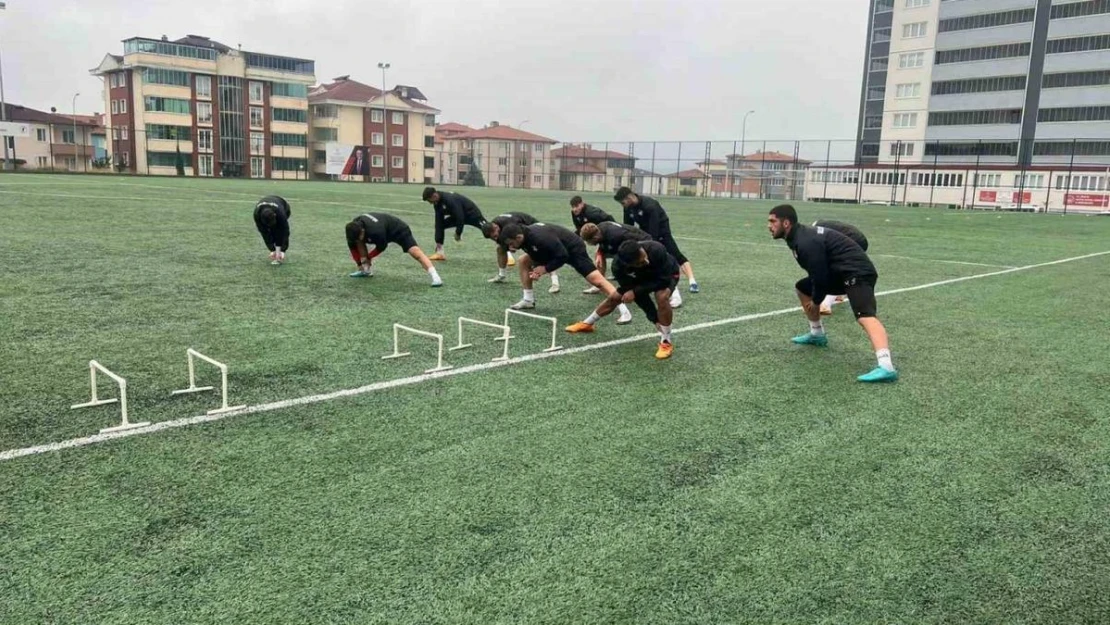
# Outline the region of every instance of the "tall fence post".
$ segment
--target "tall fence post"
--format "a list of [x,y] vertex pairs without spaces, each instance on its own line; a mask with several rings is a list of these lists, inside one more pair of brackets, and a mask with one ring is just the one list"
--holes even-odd
[[825,167],[824,171],[822,172],[823,182],[822,199],[828,200],[827,192],[829,167],[831,166],[831,146],[832,140],[828,140],[827,145]]
[[1072,174],[1074,170],[1075,155],[1077,147],[1077,139],[1073,139],[1073,143],[1070,158],[1065,190],[1063,205],[1063,214],[1066,215],[1068,206],[1068,196],[1070,195],[1071,185],[1073,177]]

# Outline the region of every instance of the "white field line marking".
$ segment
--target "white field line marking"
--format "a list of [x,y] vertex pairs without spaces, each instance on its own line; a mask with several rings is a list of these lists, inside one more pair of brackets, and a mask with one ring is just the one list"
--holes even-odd
[[[91,199],[118,201],[153,202],[165,199],[154,196],[147,197],[129,196],[112,196],[81,194],[45,193],[5,190],[0,187],[0,194],[42,197]],[[316,200],[304,198],[290,198],[288,200],[299,203],[327,205],[346,206],[352,210],[365,212],[365,208],[383,211],[383,212],[433,216],[430,211],[417,211],[388,207],[371,206],[352,202],[340,202]],[[196,200],[200,203],[213,203],[236,204],[247,206],[251,203],[238,200],[205,198]]]
[[[0,452],[0,461],[89,445],[115,439],[220,420],[235,416],[279,410],[296,406],[318,403],[340,398],[354,396],[502,367],[608,348],[658,338],[656,332],[575,347],[555,352],[542,352],[512,358],[508,360],[482,363],[439,372],[389,380],[354,388],[249,406],[243,409],[216,415],[204,415],[155,423],[148,426],[125,431],[95,435],[58,442]],[[914,286],[879,292],[876,296],[893,295],[1078,261],[1110,254],[1109,250],[1069,258],[950,279]],[[675,329],[676,334],[800,312],[800,306],[758,313],[696,324]]]
[[[869,253],[869,256],[879,258],[888,258],[924,262],[953,264],[993,268],[1006,269],[1011,269],[1015,266],[972,262],[940,259],[927,259],[897,255],[885,254]],[[702,242],[719,243],[771,248],[769,247],[779,248],[784,247],[780,244],[763,243],[716,239],[710,239],[679,236],[673,238],[680,240],[689,240]]]

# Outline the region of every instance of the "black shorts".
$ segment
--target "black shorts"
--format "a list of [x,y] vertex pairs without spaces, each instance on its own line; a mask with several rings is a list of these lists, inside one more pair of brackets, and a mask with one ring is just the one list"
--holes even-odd
[[399,246],[403,251],[408,252],[412,247],[417,247],[417,243],[412,233],[410,228],[407,226],[397,228],[390,233],[389,242],[393,243]]
[[667,250],[677,261],[680,266],[689,262],[686,256],[682,253],[668,227],[668,228],[661,232],[657,241],[663,245]]
[[633,292],[638,296],[652,294],[666,289],[673,293],[678,286],[680,279],[680,274],[676,273],[666,278],[634,283],[623,282],[619,283],[618,292],[622,293]]
[[590,274],[598,270],[594,260],[588,252],[584,242],[570,247],[569,251],[569,258],[566,264],[574,268],[581,276],[586,277]]
[[[877,282],[877,276],[868,275],[848,278],[835,282],[827,295],[845,295],[848,299],[856,318],[873,317],[877,316],[877,303],[875,293],[875,286]],[[796,288],[800,293],[810,294],[814,291],[811,278],[806,277],[796,283]]]

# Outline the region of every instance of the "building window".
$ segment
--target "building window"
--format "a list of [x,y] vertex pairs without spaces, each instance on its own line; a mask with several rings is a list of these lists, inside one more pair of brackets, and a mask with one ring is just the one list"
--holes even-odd
[[376,167],[380,168],[383,167],[384,161],[384,157],[381,155],[372,155],[371,161],[372,167]]
[[1045,174],[1027,174],[1023,175],[1019,174],[1014,176],[1014,182],[1013,186],[1016,188],[1037,189],[1044,188],[1045,184]]
[[935,64],[941,64],[969,62],[996,59],[1029,56],[1031,48],[1031,44],[1028,42],[979,47],[940,51],[936,51]]
[[1085,107],[1043,108],[1038,111],[1038,122],[1070,122],[1103,121],[1110,120],[1110,106],[1089,106]]
[[[67,144],[75,144],[75,132],[71,129],[64,129],[62,132],[62,143]],[[13,139],[10,136],[9,139]]]
[[123,140],[127,140],[128,138],[128,128],[125,126],[121,128],[121,137],[119,137]]
[[264,163],[264,158],[260,157],[251,157],[250,161],[251,169],[251,178],[264,178],[265,174]]
[[391,134],[391,145],[394,147],[404,147],[404,139],[403,135],[399,134]]
[[119,102],[119,114],[127,114],[127,100],[122,98]]
[[118,101],[116,100],[111,100],[110,107],[111,112],[113,115],[118,114]]
[[39,127],[36,131],[36,138],[38,142],[47,142],[47,130]]
[[925,146],[924,155],[929,156],[958,156],[965,157],[988,156],[1017,156],[1017,142],[968,142],[950,143],[928,142]]
[[525,158],[521,158],[523,159],[518,159],[517,162],[518,167],[527,167],[529,161]]
[[534,168],[542,168],[543,164],[543,163],[542,159],[535,159],[533,163]]
[[209,177],[213,176],[213,156],[209,155],[200,155],[198,158],[198,172],[201,177]]
[[433,156],[425,156],[423,160],[424,160],[424,169],[433,169],[435,166],[435,160]]
[[191,113],[190,105],[190,101],[185,99],[169,98],[148,96],[144,98],[145,110],[149,112],[161,112],[181,114],[187,115]]
[[147,156],[147,160],[148,166],[155,167],[176,167],[178,159],[178,154],[174,152],[152,152],[148,151]]
[[424,136],[424,148],[435,148],[435,140],[434,136]]
[[426,126],[433,127],[435,126],[435,114],[426,114],[424,120]]
[[498,177],[498,182],[502,182],[503,183],[507,181],[507,178],[505,174],[499,174]]
[[264,102],[263,97],[263,85],[261,82],[251,81],[249,83],[249,102],[255,104],[260,104]]
[[542,183],[542,175],[534,175],[533,178],[533,183],[537,184]]
[[192,128],[188,126],[182,126],[155,124],[147,124],[145,127],[146,136],[148,140],[190,140]]
[[307,109],[272,108],[272,121],[302,123],[307,123]]
[[874,115],[870,116],[866,116],[864,120],[864,129],[877,129],[882,128],[882,123],[883,119],[881,115]]
[[1046,53],[1050,54],[1067,53],[1085,51],[1110,49],[1110,34],[1088,36],[1049,40],[1046,47]]
[[276,146],[291,147],[307,147],[307,136],[302,134],[284,133],[273,133],[272,138],[272,145]]
[[1017,76],[1007,76],[941,81],[933,82],[932,87],[932,95],[991,92],[1026,90],[1026,76],[1021,75]]
[[927,22],[916,22],[903,25],[902,36],[903,39],[925,37],[927,33]]
[[1110,3],[1105,0],[1090,0],[1079,2],[1071,2],[1067,4],[1056,4],[1051,7],[1050,19],[1061,19],[1110,13]]
[[1103,156],[1110,155],[1110,141],[1074,141],[1052,142],[1035,142],[1033,155],[1042,156],[1091,156]]
[[144,53],[172,56],[212,61],[216,61],[216,51],[212,49],[139,38],[134,38],[125,41],[125,54]]
[[900,157],[905,156],[913,156],[915,143],[909,142],[893,142],[890,147],[890,156]]
[[264,108],[252,106],[249,110],[249,119],[250,127],[255,128],[260,128],[264,127]]
[[400,112],[391,112],[391,122],[396,125],[404,125],[404,113]]
[[382,110],[376,109],[371,109],[371,123],[382,123],[384,116]]
[[197,132],[197,149],[201,152],[213,152],[213,131],[209,129],[199,129]]
[[878,72],[887,71],[889,66],[889,57],[880,57],[871,59],[870,72]]
[[912,52],[914,53],[899,54],[899,69],[904,69],[919,68],[924,66],[924,52]]
[[202,124],[211,125],[213,121],[213,115],[212,104],[207,102],[198,102],[196,105],[197,124]]
[[314,140],[322,142],[334,142],[338,141],[338,129],[332,128],[314,128],[313,132],[314,134]]
[[337,105],[329,104],[323,105],[313,105],[313,115],[314,117],[331,119],[338,118],[339,114],[339,108]]
[[300,158],[276,157],[272,159],[272,171],[290,171],[297,172],[306,169],[307,164],[306,159]]
[[905,0],[904,8],[909,9],[926,7],[930,5],[930,0]]
[[118,79],[118,74],[114,73],[109,75],[110,88],[114,88],[119,87],[117,77]]
[[125,152],[120,155],[121,159],[120,161],[123,166],[130,166],[130,154],[127,152]]
[[916,127],[918,114],[916,113],[895,113],[893,120],[893,128],[912,128]]
[[46,168],[48,165],[48,160],[46,156],[41,156],[36,159],[37,166],[40,168]]
[[921,83],[907,83],[905,84],[898,84],[896,88],[896,98],[916,98],[921,96]]
[[1030,22],[1034,21],[1035,8],[1023,9],[973,15],[944,19],[940,20],[938,24],[938,33],[985,28]]
[[872,43],[876,43],[889,42],[891,38],[891,30],[888,26],[887,28],[875,28],[872,34]]
[[384,145],[384,133],[373,132],[375,133],[371,133],[371,145]]
[[316,164],[326,164],[327,160],[327,152],[324,150],[313,150],[313,162]]
[[404,167],[404,157],[398,156],[391,157],[391,162],[392,168],[399,169]]
[[255,155],[261,155],[265,154],[265,137],[264,133],[258,132],[250,132],[250,154]]
[[997,187],[1001,185],[1001,174],[976,174],[974,180],[974,186],[979,187]]
[[196,98],[209,99],[211,98],[211,77],[206,75],[197,75],[195,79]]
[[1048,88],[1081,87],[1088,86],[1100,86],[1110,84],[1110,71],[1104,70],[1098,71],[1070,72],[1064,73],[1046,74],[1043,79],[1042,86]]
[[276,82],[271,84],[272,96],[296,98],[301,99],[307,98],[307,89],[306,85],[295,83],[282,83]]
[[313,61],[293,58],[246,52],[245,54],[247,66],[284,72],[303,74],[315,74],[315,65]]
[[499,158],[498,161],[498,165],[501,166],[507,166],[508,159],[506,158]]
[[533,146],[533,152],[536,153],[542,153],[545,146],[541,143],[534,143]]
[[189,74],[185,72],[181,71],[167,69],[144,67],[142,70],[142,77],[144,82],[151,84],[157,84],[188,87],[189,83]]
[[935,112],[929,113],[928,126],[936,126],[977,125],[1008,124],[1020,124],[1022,115],[1022,109],[997,109],[993,110]]

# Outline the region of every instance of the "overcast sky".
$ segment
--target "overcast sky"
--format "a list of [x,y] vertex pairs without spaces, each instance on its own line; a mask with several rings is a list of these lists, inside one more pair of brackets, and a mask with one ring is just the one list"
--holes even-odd
[[494,120],[514,126],[527,119],[524,129],[564,141],[730,140],[739,136],[743,112],[754,108],[747,130],[748,139],[849,139],[855,135],[868,0],[299,0],[82,0],[7,0],[8,9],[0,13],[0,44],[7,102],[68,112],[73,93],[79,90],[78,112],[102,111],[101,83],[87,74],[107,52],[122,53],[121,39],[136,36],[177,38],[193,32],[248,50],[316,59],[318,81],[344,74],[371,84],[380,84],[379,60],[392,63],[386,82],[417,85],[443,113],[440,120],[479,125]]

